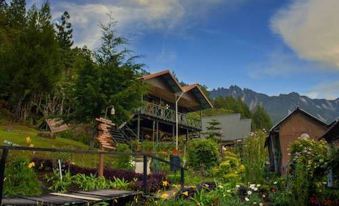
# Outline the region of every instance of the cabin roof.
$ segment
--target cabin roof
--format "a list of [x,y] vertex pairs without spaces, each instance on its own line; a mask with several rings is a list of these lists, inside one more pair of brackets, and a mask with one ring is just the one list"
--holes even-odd
[[292,116],[297,113],[300,113],[309,118],[313,120],[323,126],[328,127],[329,125],[319,119],[311,114],[302,109],[298,107],[294,110],[294,111],[284,117],[281,121],[276,124],[270,129],[270,133],[275,131],[276,129],[280,127],[280,125],[286,121]]
[[326,141],[331,142],[335,140],[339,139],[339,120],[337,120],[333,122],[330,125],[330,126],[323,136],[322,136],[318,139],[325,139]]
[[198,100],[202,106],[203,109],[213,108],[213,106],[209,99],[208,98],[205,94],[201,89],[199,84],[195,83],[197,84],[187,85],[183,86],[182,88],[183,92],[188,93],[188,92],[192,92],[192,93]]
[[165,82],[171,89],[174,93],[180,94],[181,93],[185,93],[193,95],[197,100],[199,104],[199,109],[204,109],[213,108],[213,106],[209,99],[204,93],[201,89],[200,85],[196,83],[194,84],[182,86],[175,77],[169,70],[165,70],[160,72],[144,75],[144,76],[139,79],[141,79],[145,81],[158,78]]
[[183,92],[182,88],[180,84],[176,78],[174,76],[169,70],[164,70],[159,72],[145,75],[142,77],[140,78],[143,80],[147,80],[145,81],[156,78],[159,78],[163,81],[174,91],[172,92],[178,93],[176,92],[180,93]]

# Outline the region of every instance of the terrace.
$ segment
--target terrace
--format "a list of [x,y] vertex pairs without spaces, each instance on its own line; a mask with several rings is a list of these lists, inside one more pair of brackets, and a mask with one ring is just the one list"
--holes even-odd
[[[145,115],[149,116],[174,124],[176,121],[176,115],[175,110],[171,109],[167,106],[163,106],[156,104],[148,102],[145,103],[145,104],[139,111],[141,115]],[[179,125],[186,126],[186,127],[195,128],[199,130],[201,130],[202,126],[200,120],[193,119],[188,117],[188,114],[178,112],[178,121]]]

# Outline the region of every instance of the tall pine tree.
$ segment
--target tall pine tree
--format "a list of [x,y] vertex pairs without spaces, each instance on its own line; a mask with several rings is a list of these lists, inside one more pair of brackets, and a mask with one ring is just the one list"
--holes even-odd
[[217,140],[217,141],[221,140],[222,134],[221,128],[220,126],[220,122],[216,121],[218,120],[212,119],[209,123],[208,121],[208,126],[206,127],[207,131],[205,133],[207,136],[207,138]]
[[102,26],[102,46],[95,52],[96,64],[88,63],[86,65],[79,73],[79,75],[75,85],[75,110],[73,114],[75,119],[77,120],[89,122],[93,121],[95,117],[101,116],[105,116],[108,108],[114,106],[116,112],[116,116],[107,116],[116,122],[120,123],[127,120],[132,111],[141,105],[141,95],[145,94],[145,89],[139,78],[141,70],[141,65],[133,62],[134,57],[130,57],[128,50],[125,48],[126,44],[126,40],[115,33],[113,20],[108,24]]

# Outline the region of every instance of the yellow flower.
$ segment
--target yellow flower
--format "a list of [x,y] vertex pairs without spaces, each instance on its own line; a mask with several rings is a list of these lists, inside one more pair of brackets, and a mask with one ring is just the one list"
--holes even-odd
[[186,191],[181,194],[185,195],[187,198],[188,194],[188,191]]
[[27,145],[30,145],[31,143],[31,138],[29,136],[25,138],[25,141]]
[[35,163],[34,162],[30,162],[28,165],[28,168],[31,168],[35,166]]
[[29,147],[34,147],[34,145],[33,144],[29,144]]
[[162,193],[160,197],[163,199],[166,199],[170,196],[166,193]]
[[167,181],[162,181],[162,185],[165,187],[167,187],[169,184],[169,182]]

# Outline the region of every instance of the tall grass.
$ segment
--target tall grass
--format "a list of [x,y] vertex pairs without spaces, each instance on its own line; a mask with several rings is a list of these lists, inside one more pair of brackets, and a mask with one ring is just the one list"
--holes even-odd
[[268,156],[268,152],[266,147],[265,149],[265,140],[268,134],[263,130],[259,130],[255,132],[250,134],[249,137],[244,140],[241,150],[241,156],[242,162],[245,167],[245,170],[243,178],[245,182],[258,183],[263,183],[265,179],[266,163]]

